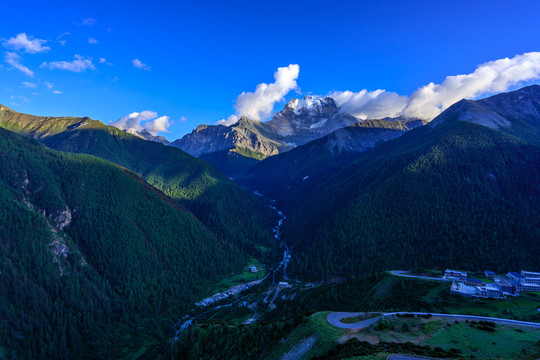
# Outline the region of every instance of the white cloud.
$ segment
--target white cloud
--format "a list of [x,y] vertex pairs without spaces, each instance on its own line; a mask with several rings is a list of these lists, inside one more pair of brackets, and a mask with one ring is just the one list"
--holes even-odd
[[449,76],[440,84],[431,83],[420,88],[412,94],[403,114],[409,117],[417,117],[425,119],[432,119],[454,103],[464,98],[472,99],[487,94],[506,91],[511,87],[522,82],[540,78],[540,52],[531,52],[518,55],[510,59],[506,58],[488,62],[478,66],[473,73],[463,75]]
[[140,112],[134,112],[108,124],[129,132],[139,132],[145,129],[153,135],[155,135],[160,132],[167,132],[171,124],[169,120],[169,116],[164,116],[158,117],[158,113],[151,111],[144,111]]
[[22,82],[22,85],[27,88],[36,88],[37,86],[36,84],[28,82],[24,81],[26,82]]
[[263,120],[270,115],[276,102],[284,100],[284,96],[290,91],[297,88],[296,81],[299,75],[299,66],[296,64],[292,64],[287,67],[282,67],[278,68],[274,75],[275,82],[270,84],[262,83],[257,86],[255,92],[251,93],[244,92],[237,97],[235,108],[238,115],[247,117],[253,120]]
[[20,104],[20,102],[25,103],[31,102],[29,101],[31,100],[23,96],[19,96],[11,95],[10,98],[12,100],[11,104],[19,106]]
[[57,90],[53,90],[53,94],[62,94],[62,91]]
[[89,44],[97,44],[98,42],[98,40],[94,38],[89,38],[88,41]]
[[69,32],[65,32],[61,34],[56,38],[57,43],[58,41],[63,47],[67,42],[68,41],[62,38],[65,36],[67,36],[71,34]]
[[92,62],[92,58],[86,58],[80,55],[75,55],[75,60],[70,62],[66,61],[56,61],[48,63],[46,62],[42,63],[40,67],[49,67],[50,70],[57,69],[75,72],[81,72],[87,69],[94,70],[96,66]]
[[99,58],[99,62],[103,64],[104,63],[106,62],[106,59],[104,58]]
[[95,19],[91,18],[83,18],[80,25],[88,26],[92,26],[97,24],[97,21]]
[[16,50],[21,50],[27,53],[33,54],[46,52],[51,48],[43,45],[47,41],[40,39],[35,39],[31,36],[29,36],[25,33],[21,33],[9,39],[3,43],[4,47]]
[[45,85],[48,89],[52,89],[54,86],[55,85],[49,82],[46,82],[44,83]]
[[225,119],[218,121],[219,124],[230,125],[236,122],[241,116],[245,116],[253,120],[260,121],[266,119],[271,113],[276,102],[283,101],[285,95],[292,90],[297,89],[297,81],[299,74],[299,65],[295,64],[291,64],[287,67],[279,67],[274,74],[275,82],[270,84],[262,83],[256,86],[255,92],[243,92],[237,97],[235,107],[236,113]]
[[34,77],[34,72],[25,66],[21,63],[21,58],[19,54],[12,52],[6,52],[5,55],[5,59],[4,57],[5,62],[12,66],[14,68],[22,72],[26,75],[30,77]]
[[231,114],[228,118],[217,121],[217,124],[228,126],[229,126],[237,122],[240,118],[239,116],[233,114],[232,116]]
[[155,119],[144,124],[145,129],[155,136],[158,132],[168,132],[168,129],[170,126],[169,116],[162,116]]
[[359,92],[343,91],[337,91],[329,94],[335,101],[337,106],[343,111],[351,114],[361,119],[366,119],[383,118],[388,116],[393,117],[397,116],[403,109],[406,105],[408,100],[407,96],[401,96],[393,92],[387,92],[384,90],[366,91],[365,89]]
[[145,70],[150,70],[150,67],[146,64],[142,62],[137,58],[131,61],[133,62],[134,67]]
[[185,122],[187,120],[186,117],[182,116],[181,115],[180,122]]
[[329,94],[343,111],[348,112],[362,119],[371,118],[395,117],[401,115],[412,118],[419,118],[427,120],[431,120],[454,103],[464,98],[472,99],[499,92],[508,91],[511,87],[523,82],[540,79],[540,52],[531,52],[518,55],[512,58],[507,58],[491,61],[478,66],[475,71],[469,74],[451,76],[447,76],[441,84],[430,83],[418,89],[409,97],[382,90],[371,91],[363,90],[356,93],[349,91],[337,91]]

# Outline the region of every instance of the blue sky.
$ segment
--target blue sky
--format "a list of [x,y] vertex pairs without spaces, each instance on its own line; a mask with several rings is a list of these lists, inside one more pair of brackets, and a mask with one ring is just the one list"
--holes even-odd
[[[169,116],[169,132],[159,134],[174,140],[202,123],[211,124],[235,113],[234,103],[241,92],[253,92],[259,83],[272,83],[277,67],[299,64],[298,89],[286,93],[285,99],[311,94],[326,94],[336,91],[384,90],[406,95],[431,82],[440,83],[449,75],[472,73],[479,64],[524,53],[540,51],[539,1],[533,1],[372,1],[248,1],[244,2],[144,1],[10,1],[3,4],[4,17],[0,25],[1,50],[0,87],[0,103],[19,111],[33,114],[57,116],[63,115],[86,116],[108,123],[134,112],[151,111],[160,116]],[[46,40],[40,46],[50,48],[33,54],[5,43],[23,32],[31,40]],[[17,62],[33,73],[33,77],[7,62],[8,53],[15,54]],[[79,55],[79,67],[61,62],[71,62]],[[278,101],[273,109],[278,110],[284,105]],[[145,65],[133,66],[135,58]]]

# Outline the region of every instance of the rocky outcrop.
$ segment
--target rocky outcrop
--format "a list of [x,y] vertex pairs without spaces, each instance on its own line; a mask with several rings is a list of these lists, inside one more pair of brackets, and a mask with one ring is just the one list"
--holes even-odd
[[246,149],[251,152],[265,156],[272,156],[291,147],[278,141],[279,135],[266,123],[252,121],[243,116],[238,122],[230,126],[218,125],[201,125],[181,139],[174,141],[171,145],[179,148],[195,156],[199,156],[203,154],[216,152],[229,149],[238,148]]
[[66,206],[66,209],[57,212],[57,213],[52,219],[54,224],[57,229],[62,230],[71,223],[72,218],[72,214],[70,210]]
[[397,120],[393,121],[385,120],[366,120],[354,124],[345,128],[337,130],[325,137],[318,140],[325,145],[326,151],[335,155],[345,152],[364,152],[380,143],[392,140],[402,135],[406,132],[424,124],[421,120],[414,120],[405,121]]
[[145,129],[138,131],[123,129],[122,128],[123,131],[141,138],[145,140],[157,142],[161,143],[165,145],[169,145],[170,143],[167,139],[161,136],[153,135]]

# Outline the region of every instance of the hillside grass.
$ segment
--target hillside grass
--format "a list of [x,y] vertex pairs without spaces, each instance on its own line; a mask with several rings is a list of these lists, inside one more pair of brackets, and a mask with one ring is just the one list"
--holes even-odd
[[[346,335],[339,340],[343,342],[353,337],[374,344],[381,342],[411,342],[418,345],[428,345],[433,348],[439,347],[446,351],[457,349],[461,357],[468,357],[472,355],[480,359],[497,358],[505,358],[522,353],[524,349],[529,348],[540,340],[540,329],[496,325],[493,332],[479,329],[477,325],[471,323],[450,321],[434,317],[429,319],[413,318],[394,318],[386,320],[388,328],[382,330],[366,329]],[[403,330],[405,322],[408,326],[407,330]]]
[[345,334],[345,330],[331,326],[326,319],[330,312],[322,312],[311,315],[306,322],[301,325],[291,332],[277,348],[273,352],[269,359],[278,359],[290,351],[301,342],[312,337],[315,337],[315,342],[308,352],[304,356],[303,358],[310,358],[323,355],[330,349],[338,343],[338,339]]

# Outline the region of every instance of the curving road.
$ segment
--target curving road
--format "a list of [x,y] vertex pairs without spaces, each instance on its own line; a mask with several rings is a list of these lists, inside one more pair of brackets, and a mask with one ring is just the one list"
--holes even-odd
[[399,270],[393,270],[389,272],[395,276],[405,277],[410,278],[414,278],[427,280],[431,280],[447,282],[453,281],[444,278],[432,277],[423,276],[411,275],[407,274],[407,271]]
[[381,318],[391,317],[399,315],[410,314],[421,316],[424,315],[430,315],[446,319],[463,320],[488,321],[501,325],[509,325],[536,328],[540,328],[540,323],[528,322],[523,321],[506,319],[471,315],[451,314],[430,313],[410,312],[402,312],[386,313],[378,317],[350,324],[342,323],[340,320],[345,317],[353,317],[364,313],[339,312],[335,312],[328,315],[327,320],[333,326],[346,329],[359,329],[364,328],[376,323]]

